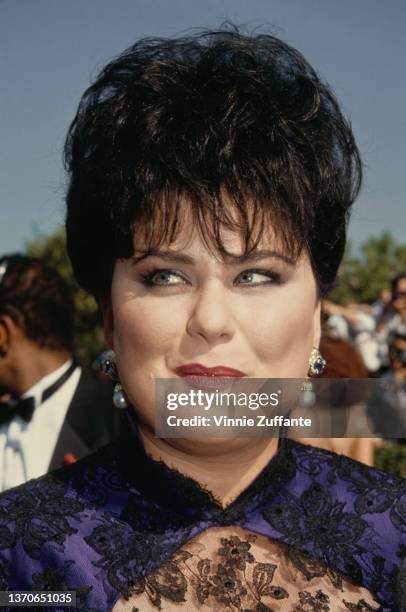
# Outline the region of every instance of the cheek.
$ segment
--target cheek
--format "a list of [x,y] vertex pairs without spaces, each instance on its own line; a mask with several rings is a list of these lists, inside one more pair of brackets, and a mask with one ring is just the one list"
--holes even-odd
[[268,306],[257,309],[255,318],[251,327],[250,342],[260,364],[268,370],[262,374],[277,377],[301,377],[307,374],[307,365],[314,338],[315,302],[313,295],[305,296],[301,293],[300,297],[295,295],[278,296],[278,299],[270,300]]
[[184,324],[180,309],[174,311],[170,307],[164,310],[158,300],[133,299],[116,307],[114,315],[114,348],[116,352],[118,361],[123,363],[124,367],[126,363],[138,364],[139,367],[150,367],[153,361],[159,358],[163,358],[179,337]]
[[155,379],[169,376],[166,366],[166,358],[171,352],[180,335],[179,327],[182,323],[171,314],[171,309],[163,313],[162,306],[158,307],[157,301],[139,300],[135,298],[116,306],[114,313],[114,333],[113,340],[120,380],[123,385],[130,402],[135,408],[138,418],[150,428],[154,426],[155,404]]

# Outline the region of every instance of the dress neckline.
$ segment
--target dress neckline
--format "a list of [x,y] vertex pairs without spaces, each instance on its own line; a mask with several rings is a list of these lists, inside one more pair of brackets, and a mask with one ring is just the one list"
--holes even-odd
[[128,410],[127,414],[132,432],[132,436],[127,445],[123,445],[119,454],[120,469],[124,472],[130,484],[147,497],[168,509],[194,516],[205,512],[228,513],[249,505],[259,503],[271,492],[275,494],[279,488],[295,475],[295,460],[291,450],[292,442],[286,438],[279,438],[277,450],[268,462],[246,488],[241,491],[231,502],[224,506],[209,489],[193,478],[184,474],[175,468],[171,468],[161,460],[156,460],[146,453],[142,440],[138,431],[135,419]]

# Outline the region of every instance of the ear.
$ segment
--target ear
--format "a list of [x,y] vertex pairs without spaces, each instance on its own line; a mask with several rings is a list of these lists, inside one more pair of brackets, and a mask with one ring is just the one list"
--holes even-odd
[[21,337],[23,333],[10,316],[6,315],[0,315],[0,356],[5,357],[9,351],[11,345],[16,338]]
[[106,297],[99,300],[99,305],[102,317],[103,323],[104,332],[106,343],[107,348],[114,349],[113,333],[114,331],[114,321],[112,307],[110,298]]
[[8,349],[8,331],[6,326],[3,322],[3,317],[0,317],[0,357],[5,357],[7,353]]
[[313,327],[314,331],[313,338],[313,346],[317,348],[319,347],[321,336],[321,300],[319,299],[318,298],[314,315]]

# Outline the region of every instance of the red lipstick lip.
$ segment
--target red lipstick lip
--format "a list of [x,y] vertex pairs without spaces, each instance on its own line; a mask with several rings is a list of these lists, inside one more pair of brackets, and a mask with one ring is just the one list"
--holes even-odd
[[197,363],[190,363],[176,368],[175,372],[182,377],[194,376],[219,377],[226,377],[228,378],[233,377],[237,378],[247,376],[244,372],[231,368],[222,365],[213,367],[207,367]]

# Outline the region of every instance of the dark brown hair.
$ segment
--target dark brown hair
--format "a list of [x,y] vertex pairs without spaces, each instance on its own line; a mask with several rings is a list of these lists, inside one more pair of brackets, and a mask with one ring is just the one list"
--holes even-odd
[[246,254],[255,247],[270,222],[289,254],[296,257],[304,247],[309,254],[320,292],[325,295],[334,282],[345,244],[348,213],[361,184],[361,162],[349,122],[344,117],[332,92],[299,52],[270,34],[243,35],[236,27],[175,39],[142,39],[106,66],[83,96],[67,137],[65,157],[69,180],[67,199],[67,228],[68,250],[77,279],[82,286],[97,295],[109,293],[113,265],[116,259],[134,255],[134,234],[142,230],[152,248],[175,239],[182,223],[181,207],[185,201],[191,207],[197,228],[204,240],[221,254],[225,253],[220,230],[224,226],[235,229],[244,237]]
[[71,293],[66,283],[56,271],[48,267],[41,260],[18,254],[0,256],[0,265],[4,264],[5,272],[0,283],[0,314],[7,314],[23,331],[26,337],[37,343],[41,348],[72,350],[74,328],[74,307]]

